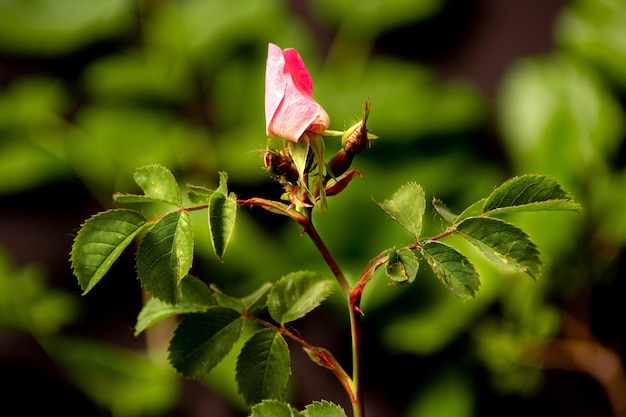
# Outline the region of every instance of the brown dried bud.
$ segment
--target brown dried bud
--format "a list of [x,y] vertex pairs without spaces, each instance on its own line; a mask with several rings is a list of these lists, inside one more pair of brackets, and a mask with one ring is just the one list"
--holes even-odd
[[298,180],[299,176],[297,168],[293,163],[292,158],[286,149],[270,149],[269,147],[264,156],[265,168],[271,173],[287,180],[287,182],[294,182]]
[[328,165],[331,172],[332,172],[332,176],[336,177],[340,176],[347,171],[351,164],[354,158],[355,154],[347,151],[343,149],[341,149],[333,156]]

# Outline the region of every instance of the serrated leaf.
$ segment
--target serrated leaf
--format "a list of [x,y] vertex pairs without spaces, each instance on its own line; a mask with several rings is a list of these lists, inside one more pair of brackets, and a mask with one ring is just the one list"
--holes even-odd
[[332,293],[335,288],[335,281],[324,277],[315,272],[305,271],[301,271],[291,273],[283,277],[274,284],[268,296],[268,307],[270,315],[274,320],[282,325],[285,323],[296,320],[304,316],[315,308]]
[[146,220],[143,215],[135,211],[118,209],[106,211],[93,216],[84,223],[73,242],[70,259],[74,275],[76,276],[84,294],[91,290],[103,277],[124,250],[133,240],[146,224]]
[[220,260],[223,260],[223,256],[234,229],[235,224],[237,207],[236,197],[232,192],[228,197],[224,194],[220,192],[216,192],[210,197],[209,208],[209,223],[213,247],[215,253]]
[[305,417],[294,408],[293,408],[288,404],[274,400],[267,400],[255,405],[251,409],[251,413],[249,417]]
[[447,222],[451,224],[456,219],[458,215],[454,213],[440,200],[436,198],[432,198],[432,204],[435,209],[440,216]]
[[238,357],[236,368],[236,378],[239,392],[249,406],[268,399],[282,400],[291,371],[289,352],[287,344],[283,337],[274,329],[264,329],[255,333],[244,345]]
[[403,283],[405,282],[412,283],[416,276],[419,266],[419,262],[416,256],[411,250],[404,248],[399,249],[393,248],[388,251],[388,258],[385,264],[385,271],[390,280],[397,283]]
[[397,222],[417,239],[418,239],[421,233],[422,225],[422,220],[425,209],[425,194],[421,186],[413,181],[399,188],[390,200],[385,200],[383,203],[373,202],[379,207],[390,217]]
[[471,262],[465,256],[455,249],[441,242],[435,241],[429,241],[420,247],[423,255],[440,281],[456,296],[462,299],[466,299],[474,297],[475,293],[479,288],[480,284],[479,276]]
[[206,376],[228,354],[243,332],[244,320],[238,312],[230,309],[215,306],[208,308],[204,313],[193,313],[184,318],[178,325],[175,330],[169,346],[169,361],[178,372],[189,378],[200,378]]
[[201,280],[195,277],[188,275],[183,279],[181,284],[182,292],[182,298],[180,304],[169,304],[156,298],[150,298],[144,305],[138,316],[134,334],[137,336],[146,329],[164,319],[174,316],[196,312],[200,312],[215,304],[211,291]]
[[210,285],[214,293],[216,300],[219,305],[233,309],[242,313],[246,311],[251,311],[264,305],[268,293],[272,286],[272,283],[265,283],[252,293],[244,297],[239,297],[241,298],[231,296],[224,293],[214,285]]
[[524,272],[528,274],[534,279],[538,279],[541,274],[541,263],[539,251],[525,232],[511,224],[499,219],[484,217],[470,217],[457,224],[456,231],[484,253],[488,259],[498,266],[508,271],[515,272]]
[[522,211],[559,210],[581,211],[581,206],[573,200],[569,194],[560,185],[556,179],[547,176],[531,174],[521,176],[512,178],[504,183],[493,191],[486,200],[482,212],[490,215]]
[[201,205],[202,204],[208,204],[212,195],[214,191],[202,186],[198,186],[187,184],[187,194],[190,201],[193,204]]
[[143,238],[137,250],[136,267],[138,276],[143,286],[155,297],[169,304],[178,304],[181,300],[180,282],[189,271],[193,260],[193,236],[191,219],[188,213],[176,211],[168,214],[154,225]]
[[[144,199],[172,204],[178,206],[182,206],[182,198],[179,186],[173,174],[165,167],[157,164],[142,167],[136,170],[134,174],[134,179],[144,192]],[[118,195],[118,199],[125,196],[126,195]]]
[[484,206],[486,200],[487,199],[483,198],[474,203],[469,206],[458,215],[454,221],[455,224],[466,218],[474,216],[478,216],[482,214],[482,209]]
[[322,401],[316,401],[306,406],[302,413],[304,417],[346,417],[346,414],[342,407],[339,406],[324,400]]

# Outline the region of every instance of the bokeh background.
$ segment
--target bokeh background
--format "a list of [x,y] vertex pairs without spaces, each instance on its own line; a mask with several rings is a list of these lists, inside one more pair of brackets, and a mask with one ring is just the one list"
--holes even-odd
[[[69,266],[72,239],[85,218],[113,206],[112,193],[138,191],[131,177],[136,167],[157,162],[170,168],[181,182],[215,187],[219,171],[228,171],[230,189],[240,196],[277,198],[281,190],[262,167],[262,150],[265,145],[263,101],[264,66],[268,42],[299,49],[315,81],[315,96],[331,116],[331,128],[340,129],[360,116],[363,101],[371,99],[370,129],[382,138],[354,163],[364,174],[342,194],[329,200],[329,213],[315,217],[321,234],[351,280],[356,278],[368,260],[387,247],[409,243],[409,237],[371,203],[372,196],[380,202],[409,180],[422,184],[429,201],[434,195],[458,212],[513,175],[536,172],[555,176],[584,208],[582,213],[532,213],[510,219],[528,230],[543,254],[544,276],[538,281],[492,269],[481,257],[472,257],[482,275],[482,286],[474,301],[459,302],[424,268],[411,286],[391,286],[378,274],[364,295],[364,375],[368,417],[465,417],[486,415],[610,416],[626,409],[625,334],[626,155],[624,145],[624,103],[626,84],[626,3],[622,0],[528,0],[521,2],[490,0],[134,0],[0,0],[0,349],[1,407],[28,415],[54,411],[70,415],[132,417],[138,416],[233,417],[248,415],[236,391],[232,370],[236,352],[201,382],[180,379],[166,363],[164,350],[172,322],[135,338],[132,330],[143,300],[130,249],[96,288],[83,297]],[[203,214],[195,216],[196,256],[192,273],[234,295],[242,295],[289,272],[302,269],[325,270],[325,265],[296,225],[265,211],[242,209],[224,264],[214,259]],[[314,400],[327,399],[350,409],[344,393],[329,372],[310,363],[297,346],[292,346],[293,373],[287,399],[300,408]],[[341,361],[349,361],[348,328],[341,297],[332,298],[314,314],[293,324],[306,340],[331,349]],[[425,221],[427,234],[441,232],[442,222],[429,206]],[[328,150],[340,146],[329,138]]]

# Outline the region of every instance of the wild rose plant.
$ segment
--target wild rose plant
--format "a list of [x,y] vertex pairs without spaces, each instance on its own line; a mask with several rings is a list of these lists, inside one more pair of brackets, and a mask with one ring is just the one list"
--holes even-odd
[[[284,397],[291,372],[290,355],[286,339],[301,345],[313,362],[333,373],[345,391],[355,417],[366,416],[361,386],[361,296],[378,269],[385,272],[378,276],[393,285],[411,285],[423,263],[458,299],[471,299],[479,288],[480,277],[470,260],[445,238],[455,234],[464,238],[504,271],[525,273],[535,280],[541,276],[540,252],[526,233],[515,225],[501,219],[501,215],[514,212],[546,210],[581,210],[579,206],[554,178],[541,175],[524,175],[510,179],[457,215],[434,198],[431,204],[447,226],[437,236],[422,236],[422,223],[426,205],[425,192],[415,181],[408,182],[382,202],[373,201],[383,213],[403,227],[414,243],[403,246],[392,246],[369,259],[355,282],[349,282],[312,222],[313,210],[327,211],[326,199],[341,193],[362,172],[349,168],[356,156],[369,149],[376,136],[368,132],[369,100],[363,102],[361,120],[344,131],[328,130],[331,118],[314,98],[312,78],[297,50],[269,44],[265,80],[265,104],[267,147],[264,157],[265,168],[282,184],[285,193],[276,200],[258,198],[240,199],[228,189],[226,173],[220,173],[220,181],[214,189],[191,185],[186,190],[191,206],[185,205],[178,182],[166,166],[150,165],[137,169],[133,177],[143,194],[115,194],[113,199],[122,204],[160,203],[167,208],[157,217],[148,219],[139,211],[125,208],[103,211],[84,222],[74,241],[70,258],[73,271],[84,293],[89,292],[104,276],[123,251],[135,240],[139,240],[136,256],[136,271],[142,287],[151,295],[138,316],[135,332],[136,336],[166,317],[181,316],[169,344],[169,362],[182,375],[189,378],[202,378],[224,359],[236,342],[243,337],[244,326],[254,325],[260,328],[244,342],[238,357],[235,373],[239,391],[254,417],[298,416],[309,417],[339,417],[347,415],[341,407],[321,399],[298,411],[286,402]],[[234,297],[190,274],[194,253],[194,234],[190,211],[207,210],[209,228],[215,254],[222,260],[234,229],[238,207],[260,207],[294,220],[311,240],[331,271],[304,271],[288,272],[274,282],[266,283],[246,297]],[[302,335],[291,330],[292,323],[319,307],[338,285],[345,299],[349,319],[352,344],[352,361],[347,372],[328,349],[310,344]],[[326,144],[334,145],[341,135],[341,145],[330,158],[326,158]]]

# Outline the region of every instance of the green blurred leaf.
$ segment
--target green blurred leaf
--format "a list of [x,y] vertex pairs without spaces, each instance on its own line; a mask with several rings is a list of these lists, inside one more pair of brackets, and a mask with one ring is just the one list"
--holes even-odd
[[483,207],[483,212],[490,215],[522,211],[559,210],[566,210],[581,211],[581,206],[573,200],[569,194],[560,185],[556,179],[547,176],[527,174],[510,179],[494,190],[486,200]]
[[456,296],[462,299],[466,299],[474,297],[475,293],[479,288],[480,282],[479,276],[474,267],[465,256],[455,249],[441,242],[435,241],[429,241],[420,247],[423,255],[440,281]]
[[84,294],[93,288],[106,273],[123,251],[133,240],[146,224],[146,218],[141,214],[135,211],[119,210],[109,210],[95,215],[86,221],[82,226],[73,242],[71,253],[71,263],[74,274],[77,278]]
[[575,0],[567,3],[559,16],[556,28],[556,37],[559,45],[581,57],[609,77],[622,88],[626,88],[626,70],[624,66],[626,59],[626,45],[623,41],[626,37],[626,28],[623,23],[626,19],[626,4],[621,0]]
[[331,403],[327,401],[314,401],[314,402],[306,406],[302,413],[303,417],[346,417],[345,411],[339,406]]
[[54,342],[51,347],[52,354],[73,382],[99,405],[107,409],[126,416],[159,415],[167,414],[176,404],[178,393],[177,375],[161,361],[154,361],[141,354],[115,346],[89,340],[71,339],[61,339]]
[[73,294],[66,290],[58,290],[47,283],[46,271],[41,267],[31,264],[23,266],[17,269],[4,249],[0,246],[0,329],[16,329],[30,333],[38,337],[45,335],[52,335],[59,331],[62,327],[75,321],[80,315],[77,301]]
[[239,313],[230,309],[216,306],[208,308],[204,313],[193,313],[184,318],[175,329],[169,348],[169,361],[176,370],[188,378],[200,378],[206,375],[226,356],[243,332],[244,320]]
[[134,174],[135,182],[144,190],[144,195],[115,194],[114,199],[118,202],[134,203],[139,202],[157,202],[166,203],[178,206],[182,206],[182,198],[179,186],[174,176],[166,167],[156,164],[137,169]]
[[291,370],[289,352],[287,344],[283,337],[274,329],[264,329],[255,333],[245,344],[238,358],[236,369],[236,375],[239,391],[248,405],[253,405],[267,399],[282,400],[284,395]]
[[553,54],[548,56],[524,59],[515,64],[503,79],[500,96],[499,121],[505,144],[517,172],[531,172],[548,174],[558,179],[575,193],[584,191],[573,188],[580,185],[580,178],[588,178],[591,172],[599,173],[606,169],[606,162],[615,156],[623,139],[624,115],[619,102],[600,77],[581,63],[564,55]]
[[307,271],[300,271],[298,272],[293,272],[283,277],[275,283],[270,292],[268,298],[268,307],[270,315],[274,320],[282,325],[301,318],[321,304],[335,289],[335,281],[324,277],[318,273]]
[[193,233],[191,219],[188,213],[176,211],[168,214],[156,223],[144,236],[137,250],[136,263],[137,274],[143,286],[155,297],[169,304],[176,304],[180,302],[182,297],[180,282],[188,272],[191,267],[193,259]]
[[412,398],[411,403],[405,417],[419,417],[423,416],[434,417],[471,417],[476,415],[475,394],[471,380],[467,373],[459,370],[451,370],[445,369],[436,373],[435,379],[429,379],[425,384],[425,388]]
[[255,405],[251,409],[251,413],[249,417],[304,417],[303,415],[289,405],[275,400],[267,400]]
[[16,53],[40,55],[52,55],[70,52],[93,42],[117,36],[123,33],[128,29],[135,18],[133,5],[123,0],[113,0],[102,2],[87,2],[80,0],[67,0],[60,2],[53,0],[39,0],[35,2],[13,1],[0,1],[0,48]]
[[380,204],[374,200],[375,204],[379,207],[390,217],[397,222],[417,239],[420,237],[422,226],[422,220],[425,209],[425,195],[421,186],[415,182],[410,182],[399,189],[395,192],[391,199],[387,200]]
[[499,219],[483,217],[469,217],[460,222],[456,227],[456,231],[467,239],[481,251],[491,262],[507,271],[516,272],[525,272],[536,280],[541,276],[541,268],[542,264],[538,249],[525,232],[513,225]]
[[151,298],[146,302],[138,315],[134,333],[137,336],[146,329],[162,320],[173,316],[195,312],[200,312],[215,304],[211,291],[201,280],[188,274],[182,281],[181,285],[182,293],[182,298],[179,304],[170,304],[156,298]]
[[413,282],[416,276],[419,266],[419,262],[417,257],[411,250],[404,248],[399,249],[393,248],[388,251],[388,258],[385,264],[385,271],[387,275],[393,282],[400,283],[408,282],[409,283]]
[[384,30],[399,27],[431,17],[442,8],[442,0],[372,0],[365,2],[357,0],[317,0],[315,9],[322,13],[325,21],[332,22],[337,25],[348,24],[352,31],[351,35],[355,36],[369,34],[368,30]]

